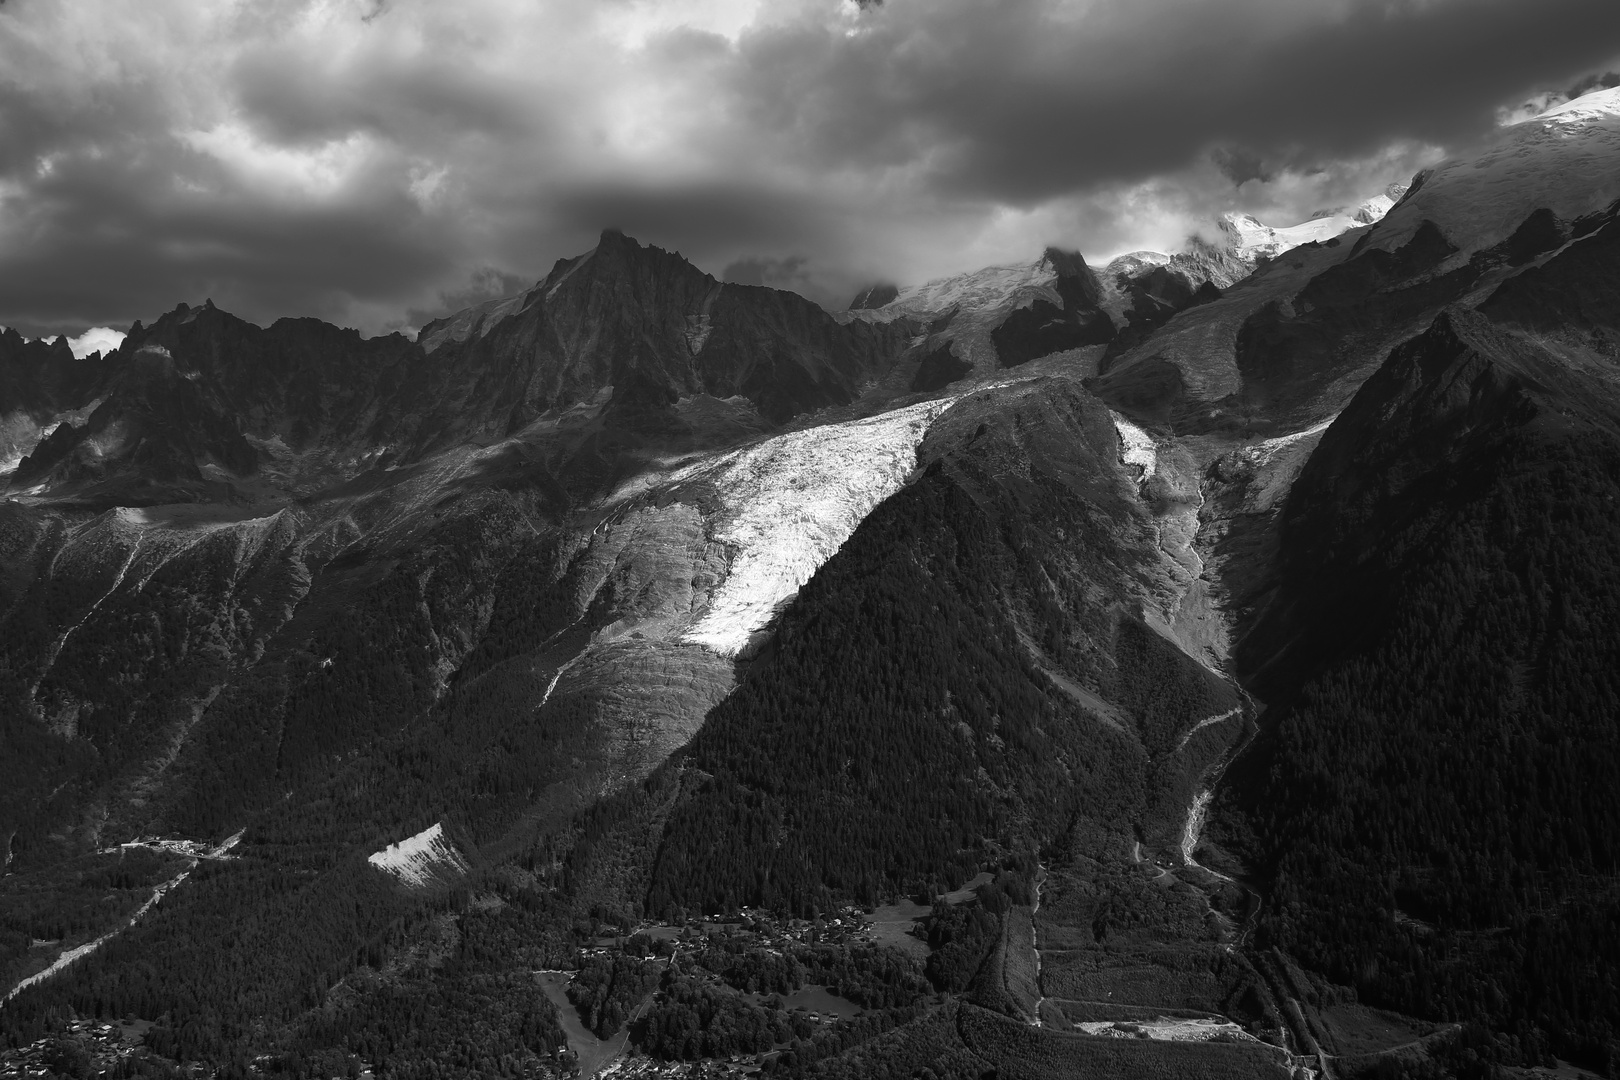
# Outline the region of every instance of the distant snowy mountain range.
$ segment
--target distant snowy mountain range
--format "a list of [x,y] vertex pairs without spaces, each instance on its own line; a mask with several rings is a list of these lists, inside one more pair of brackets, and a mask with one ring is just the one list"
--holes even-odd
[[[1355,207],[1319,211],[1306,221],[1289,227],[1270,227],[1249,214],[1226,212],[1217,219],[1218,238],[1214,243],[1190,236],[1184,249],[1173,254],[1141,249],[1117,257],[1098,269],[1104,283],[1113,281],[1117,302],[1128,290],[1128,285],[1159,268],[1172,268],[1198,286],[1206,280],[1223,289],[1252,272],[1258,264],[1304,244],[1325,242],[1350,230],[1379,222],[1407,192],[1407,185],[1395,184]],[[907,287],[876,285],[867,287],[850,303],[850,310],[866,320],[888,320],[901,315],[932,317],[952,308],[989,313],[1010,308],[1040,291],[1054,289],[1061,269],[1047,254],[1032,262],[988,267]]]

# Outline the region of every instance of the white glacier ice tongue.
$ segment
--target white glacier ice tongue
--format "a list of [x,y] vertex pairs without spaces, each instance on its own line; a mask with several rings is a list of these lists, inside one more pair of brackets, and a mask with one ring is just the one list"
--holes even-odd
[[1156,472],[1157,459],[1156,448],[1151,436],[1118,413],[1109,411],[1121,441],[1119,460],[1124,464],[1137,466],[1143,469],[1141,481],[1149,480]]
[[436,823],[426,830],[393,844],[369,856],[367,861],[372,865],[394,876],[406,885],[420,887],[429,885],[446,873],[456,875],[469,871],[469,866],[444,835],[442,823]]
[[792,597],[880,502],[899,490],[916,465],[916,450],[931,423],[957,399],[953,397],[916,404],[866,419],[791,432],[721,458],[709,472],[723,506],[714,530],[715,538],[735,549],[728,576],[712,596],[708,609],[683,637],[687,642],[704,645],[728,657],[740,654],[755,634],[765,629],[781,603]]

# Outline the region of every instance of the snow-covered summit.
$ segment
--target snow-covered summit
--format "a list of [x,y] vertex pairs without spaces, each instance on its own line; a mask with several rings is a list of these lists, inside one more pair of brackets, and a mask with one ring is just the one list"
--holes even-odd
[[1620,86],[1592,93],[1500,130],[1491,145],[1474,157],[1445,160],[1422,178],[1416,189],[1385,219],[1368,243],[1390,251],[1408,242],[1424,220],[1432,220],[1447,239],[1461,250],[1453,259],[1461,260],[1506,238],[1535,210],[1546,209],[1565,222],[1602,210],[1620,196]]
[[1620,116],[1620,85],[1592,92],[1554,107],[1524,123],[1536,123],[1577,127],[1611,121]]
[[1172,254],[1143,250],[1117,256],[1100,271],[1107,310],[1115,316],[1134,303],[1130,295],[1134,283],[1158,272],[1177,275],[1195,289],[1206,282],[1224,290],[1253,272],[1258,264],[1304,244],[1326,241],[1346,232],[1380,221],[1408,191],[1405,185],[1395,184],[1355,207],[1319,211],[1306,221],[1290,227],[1270,227],[1252,215],[1228,212],[1217,221],[1219,236],[1214,243],[1196,236],[1188,238],[1185,250]]
[[1392,184],[1383,193],[1363,202],[1352,214],[1353,220],[1359,224],[1371,224],[1383,219],[1406,194],[1410,190],[1407,184]]
[[1285,251],[1306,243],[1329,239],[1343,231],[1346,227],[1339,216],[1315,218],[1294,226],[1282,228],[1267,226],[1251,215],[1227,212],[1217,221],[1225,246],[1241,257],[1253,260],[1273,258]]
[[1218,222],[1224,246],[1240,259],[1251,262],[1274,258],[1290,249],[1314,242],[1324,242],[1349,230],[1378,222],[1394,207],[1407,190],[1404,185],[1393,185],[1382,193],[1354,207],[1318,212],[1305,222],[1282,228],[1267,226],[1251,215],[1227,212]]

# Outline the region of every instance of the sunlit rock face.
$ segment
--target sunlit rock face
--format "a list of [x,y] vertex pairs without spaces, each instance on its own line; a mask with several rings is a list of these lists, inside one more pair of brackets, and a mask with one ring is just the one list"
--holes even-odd
[[370,855],[367,860],[370,865],[393,876],[408,887],[423,888],[457,879],[469,869],[465,860],[445,835],[442,823],[436,823],[419,833],[392,844]]

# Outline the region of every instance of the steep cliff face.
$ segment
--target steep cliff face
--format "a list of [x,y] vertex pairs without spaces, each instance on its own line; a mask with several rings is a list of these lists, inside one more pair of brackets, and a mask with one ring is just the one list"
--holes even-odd
[[230,480],[246,477],[256,470],[258,454],[245,438],[217,389],[193,372],[183,371],[163,346],[148,345],[136,348],[122,363],[102,399],[80,427],[66,420],[19,463],[12,481],[18,485],[77,489],[92,497],[116,497],[125,504],[140,505],[206,495],[210,484],[218,491]]
[[95,354],[82,361],[75,360],[65,341],[26,341],[14,329],[0,329],[0,473],[9,472],[61,423],[69,421],[82,424],[116,369],[114,362]]
[[[370,340],[312,319],[284,320],[262,329],[206,304],[198,308],[181,305],[146,328],[137,323],[116,354],[72,366],[95,369],[100,378],[74,380],[71,391],[52,398],[58,430],[56,443],[12,481],[15,487],[46,485],[34,494],[49,496],[55,483],[74,481],[80,498],[102,506],[189,498],[231,497],[256,500],[293,492],[306,494],[354,475],[386,454],[398,456],[415,448],[423,421],[439,406],[416,387],[432,381],[418,348],[399,336]],[[190,497],[177,488],[140,493],[140,478],[149,473],[142,454],[161,457],[163,478],[190,480]],[[459,424],[462,435],[479,432],[481,418],[474,414]],[[86,485],[93,473],[102,485]]]

